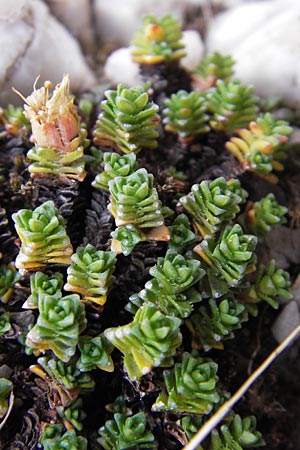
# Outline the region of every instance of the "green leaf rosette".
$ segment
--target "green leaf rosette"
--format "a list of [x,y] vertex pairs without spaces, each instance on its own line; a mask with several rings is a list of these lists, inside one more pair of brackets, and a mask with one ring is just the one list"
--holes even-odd
[[108,291],[115,279],[113,273],[115,269],[116,257],[114,252],[108,251],[107,252],[98,250],[90,244],[85,245],[87,246],[78,247],[76,253],[71,256],[72,263],[67,270],[68,275],[67,282],[64,286],[65,291],[75,292],[81,294],[84,299],[96,303],[100,305],[104,305],[106,301]]
[[5,264],[1,264],[0,267],[0,299],[2,303],[7,303],[13,292],[14,286],[19,280],[20,278],[20,273],[16,271],[16,269],[13,263],[11,263],[7,265]]
[[56,273],[50,276],[41,272],[36,272],[30,279],[30,283],[31,293],[27,300],[23,306],[23,308],[35,309],[38,308],[39,295],[46,294],[56,298],[58,300],[63,296],[61,291],[63,283],[63,275],[60,273]]
[[164,371],[164,377],[167,393],[160,394],[152,408],[155,411],[162,411],[166,410],[171,412],[178,413],[208,414],[212,411],[213,405],[218,403],[220,399],[217,389],[217,385],[218,377],[216,376],[218,365],[211,360],[200,357],[195,357],[187,352],[183,354],[182,362],[175,364],[174,369]]
[[12,215],[16,229],[21,241],[21,248],[16,260],[16,267],[20,269],[35,270],[49,264],[59,263],[64,264],[69,264],[71,255],[73,250],[69,237],[67,236],[63,219],[58,213],[53,201],[47,201],[35,209],[34,211],[23,209]]
[[218,240],[210,239],[203,240],[199,245],[195,247],[194,251],[200,255],[209,266],[208,270],[214,274],[221,276],[227,283],[231,287],[235,287],[239,285],[246,274],[254,270],[256,259],[254,252],[257,242],[256,236],[245,234],[239,224],[232,225],[234,226],[227,225],[221,234]]
[[134,172],[136,165],[136,156],[134,153],[130,153],[123,155],[116,153],[111,152],[107,152],[103,154],[104,167],[104,171],[97,175],[94,181],[92,182],[92,186],[107,191],[109,191],[108,182],[118,176],[127,176]]
[[109,189],[111,194],[110,203],[107,207],[115,218],[116,224],[118,227],[123,225],[132,224],[139,228],[146,228],[157,227],[163,225],[164,221],[161,208],[161,204],[156,190],[153,186],[154,180],[153,174],[148,174],[147,170],[143,168],[138,170],[126,177],[117,177],[109,182]]
[[205,96],[201,93],[196,91],[188,92],[181,90],[176,93],[172,94],[171,97],[165,100],[165,107],[163,110],[165,130],[178,135],[179,141],[184,144],[187,144],[193,141],[196,136],[203,133],[207,133],[210,129],[208,122],[209,117],[207,113],[207,104]]
[[157,147],[158,131],[158,126],[160,119],[158,112],[159,107],[154,103],[149,101],[148,95],[142,87],[137,87],[127,88],[119,84],[116,90],[109,90],[105,91],[106,100],[101,102],[102,112],[99,114],[93,134],[95,145],[113,146],[123,153],[137,153],[144,149],[153,149]]
[[168,366],[172,364],[172,357],[181,342],[181,335],[179,331],[181,320],[176,317],[168,316],[160,312],[155,306],[146,304],[139,309],[132,322],[126,325],[113,328],[108,328],[104,332],[105,337],[117,348],[124,354],[124,365],[130,379],[137,380],[151,371],[153,367],[164,366]]
[[193,185],[190,193],[185,196],[180,198],[180,203],[190,215],[195,226],[199,230],[203,237],[215,235],[220,229],[224,225],[230,222],[240,210],[240,206],[245,200],[247,196],[247,192],[242,188],[238,179],[231,179],[226,181],[222,176],[212,181],[203,181],[199,184]]
[[167,14],[160,18],[150,14],[143,17],[143,27],[137,31],[133,38],[132,45],[132,57],[135,62],[142,64],[153,64],[168,63],[179,59],[185,56],[184,45],[181,41],[182,35],[181,29],[178,20],[170,14]]
[[255,120],[258,110],[257,104],[259,98],[253,95],[253,87],[244,85],[236,80],[230,81],[226,83],[222,80],[218,80],[216,83],[216,87],[212,88],[207,94],[208,104],[208,109],[212,114],[212,118],[210,121],[210,126],[214,129],[222,130],[229,134],[248,125],[251,121]]
[[157,448],[157,443],[151,431],[148,430],[146,415],[142,412],[138,413],[129,417],[124,414],[119,413],[115,413],[113,419],[107,421],[99,430],[100,438],[96,439],[104,450],[133,450]]
[[85,316],[85,307],[80,301],[79,296],[75,294],[66,296],[58,300],[56,298],[46,294],[42,294],[39,299],[38,308],[40,313],[38,317],[37,322],[27,335],[26,341],[26,345],[32,348],[43,352],[47,350],[52,350],[56,356],[64,362],[68,362],[75,353],[80,333],[86,328],[87,322]]
[[101,335],[92,338],[88,336],[80,336],[78,345],[80,352],[80,356],[75,366],[82,372],[87,372],[92,370],[98,368],[105,371],[112,372],[114,369],[114,365],[112,359],[110,355],[114,348],[112,344],[103,336],[105,335]]

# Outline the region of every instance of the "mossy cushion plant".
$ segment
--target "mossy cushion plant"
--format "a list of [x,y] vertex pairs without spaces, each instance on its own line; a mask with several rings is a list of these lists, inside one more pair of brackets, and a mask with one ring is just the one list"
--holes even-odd
[[85,310],[84,306],[80,301],[79,296],[75,294],[63,297],[58,300],[56,298],[46,294],[40,296],[38,304],[39,314],[37,322],[27,335],[26,341],[26,345],[36,350],[43,352],[48,349],[53,351],[55,355],[63,361],[67,363],[75,353],[78,342],[79,335],[86,327],[87,322],[85,316]]
[[158,308],[153,305],[144,304],[138,311],[134,317],[133,321],[126,325],[119,327],[109,328],[104,331],[105,337],[117,348],[124,354],[124,367],[130,379],[137,380],[151,371],[153,367],[164,366],[168,366],[172,364],[172,357],[174,356],[176,349],[181,343],[181,335],[179,329],[181,322],[177,317],[169,316],[161,313]]
[[92,182],[92,186],[96,188],[103,189],[109,191],[108,182],[118,176],[127,176],[134,172],[136,164],[136,157],[135,153],[131,153],[123,155],[117,153],[111,152],[105,152],[103,156],[104,166],[104,170],[96,176],[95,180]]
[[181,197],[179,201],[187,213],[189,213],[194,224],[203,237],[215,235],[224,225],[232,220],[240,210],[240,206],[245,200],[247,196],[247,192],[242,188],[238,179],[231,179],[226,181],[222,176],[212,181],[203,180],[200,184],[196,184],[192,186],[191,191],[188,195]]
[[262,176],[270,174],[273,170],[282,171],[284,167],[281,161],[285,156],[282,144],[287,142],[292,130],[287,121],[282,120],[278,120],[270,113],[258,116],[257,120],[249,123],[248,128],[243,128],[237,131],[238,137],[234,136],[226,143],[226,147],[239,161],[245,170],[253,171]]
[[233,330],[241,328],[242,322],[246,321],[248,317],[246,307],[240,302],[231,297],[217,299],[212,298],[207,301],[203,301],[199,308],[187,319],[186,323],[192,334],[193,338],[193,348],[203,348],[206,352],[212,348],[224,349],[222,341],[226,339],[234,337]]
[[63,218],[58,213],[53,201],[48,201],[39,206],[33,211],[25,209],[20,210],[12,216],[16,229],[21,241],[21,248],[16,260],[16,267],[19,269],[36,270],[48,264],[55,263],[69,264],[71,255],[73,250],[70,240],[66,232]]
[[212,115],[212,117],[209,123],[213,129],[221,130],[229,134],[248,125],[248,123],[255,119],[258,112],[258,97],[253,94],[253,87],[241,84],[238,80],[233,80],[226,83],[222,80],[218,80],[216,83],[216,87],[211,88],[210,92],[207,92],[208,108]]
[[225,55],[221,53],[216,51],[208,54],[203,58],[198,66],[193,73],[194,81],[194,86],[196,89],[200,87],[203,90],[215,85],[217,80],[222,80],[225,82],[229,82],[234,73],[233,67],[235,63],[233,59],[230,55]]
[[207,105],[206,98],[199,92],[194,91],[188,92],[181,90],[176,93],[171,95],[171,97],[165,100],[165,107],[163,111],[165,130],[177,135],[180,143],[187,144],[194,140],[197,135],[208,132],[210,128],[208,124],[209,115],[207,113]]
[[167,392],[167,394],[160,394],[152,408],[156,411],[166,410],[172,412],[203,414],[208,414],[212,409],[214,404],[218,403],[220,399],[217,389],[217,364],[210,360],[198,356],[194,356],[188,353],[184,353],[182,359],[182,363],[176,363],[173,369],[164,371],[164,376]]
[[201,298],[197,291],[190,289],[193,286],[203,277],[205,272],[200,266],[200,262],[196,259],[185,257],[172,250],[168,250],[164,258],[159,257],[155,266],[151,267],[149,273],[154,277],[145,284],[145,288],[138,293],[130,297],[131,304],[127,305],[127,309],[131,312],[136,312],[136,307],[140,306],[144,303],[154,304],[158,308],[165,314],[181,318],[187,317],[191,312],[193,308],[193,303],[199,302]]
[[116,260],[115,253],[110,251],[105,252],[98,250],[90,244],[84,247],[78,247],[76,253],[71,256],[71,264],[67,270],[68,275],[67,282],[63,287],[67,291],[79,293],[85,299],[100,305],[102,305],[106,302],[108,290],[113,283],[115,278],[113,275],[115,268]]
[[181,41],[182,35],[181,29],[178,20],[174,18],[171,14],[167,14],[159,18],[149,14],[142,18],[143,23],[143,27],[137,31],[132,40],[132,55],[133,61],[142,64],[152,64],[167,63],[178,60],[184,56],[185,56],[184,45]]
[[97,440],[98,442],[104,450],[119,450],[142,449],[157,449],[157,443],[154,436],[150,430],[148,429],[146,415],[142,412],[133,415],[127,416],[121,413],[115,413],[113,419],[105,422],[104,426],[99,429],[99,434],[100,436]]
[[13,292],[14,285],[17,283],[20,278],[20,274],[16,269],[14,264],[12,263],[11,263],[7,265],[5,264],[1,264],[0,267],[0,299],[2,303],[7,303]]
[[106,100],[101,101],[102,112],[99,114],[93,134],[95,144],[114,147],[123,153],[139,153],[143,148],[152,149],[156,148],[158,144],[157,140],[159,135],[158,130],[158,125],[160,121],[160,117],[158,114],[158,106],[154,103],[150,101],[147,92],[141,87],[136,87],[128,88],[119,84],[116,90],[109,90],[105,91]]
[[35,309],[38,308],[38,304],[39,298],[41,294],[47,294],[59,299],[63,296],[61,291],[63,283],[63,275],[60,273],[56,273],[50,277],[42,272],[37,272],[31,276],[30,281],[31,294],[23,305],[23,308]]
[[[1,359],[11,370],[16,402],[8,422],[1,421],[0,447],[82,450],[99,447],[105,450],[176,449],[185,446],[192,437],[227,400],[235,388],[236,374],[241,382],[247,362],[242,346],[255,341],[256,333],[255,316],[263,309],[262,326],[265,334],[270,332],[270,319],[281,298],[291,299],[289,289],[299,267],[294,263],[284,270],[264,252],[265,238],[275,226],[289,221],[291,210],[286,208],[287,201],[297,208],[295,163],[286,164],[275,190],[273,172],[282,169],[283,156],[290,157],[293,148],[286,149],[291,126],[278,118],[286,109],[258,116],[258,109],[264,105],[253,94],[253,89],[234,78],[231,57],[217,53],[205,57],[197,72],[205,85],[192,87],[192,74],[178,64],[184,53],[179,22],[170,15],[159,18],[149,15],[134,39],[133,53],[139,67],[145,86],[99,88],[72,98],[68,75],[54,89],[48,81],[25,100],[25,117],[11,107],[1,124],[0,181],[0,259],[0,323]],[[231,412],[200,445],[199,450],[238,450],[263,445],[253,416],[243,417]],[[257,410],[251,391],[238,410],[247,410],[250,403]],[[30,149],[29,130],[23,128],[23,119],[31,124],[34,147]],[[259,405],[259,420],[264,423],[270,409]],[[257,356],[257,363],[273,343],[269,340]],[[275,441],[282,436],[282,430],[272,423]],[[86,135],[93,137],[95,146],[87,147]],[[283,400],[275,377],[272,386]],[[283,413],[276,411],[276,421],[282,423]],[[14,222],[18,237],[12,234]],[[9,390],[4,400],[6,409]]]
[[253,203],[251,202],[248,203],[246,208],[245,213],[240,216],[239,220],[248,231],[254,234],[262,240],[276,225],[286,223],[287,220],[285,216],[288,210],[285,206],[280,205],[272,192],[265,197],[258,201]]

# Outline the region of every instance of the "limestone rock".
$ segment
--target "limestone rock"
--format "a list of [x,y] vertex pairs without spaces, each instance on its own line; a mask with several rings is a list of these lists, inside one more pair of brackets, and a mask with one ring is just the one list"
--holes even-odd
[[[46,5],[38,0],[12,0],[0,3],[0,44],[1,48],[0,63],[0,104],[4,107],[9,103],[18,104],[18,96],[11,91],[12,85],[25,96],[29,95],[32,91],[32,85],[39,74],[41,82],[49,79],[55,84],[60,81],[65,73],[69,73],[71,77],[71,88],[73,92],[83,91],[95,84],[96,80],[93,73],[86,63],[78,43],[63,26],[50,14]],[[20,98],[19,103],[23,103]]]
[[286,0],[283,5],[282,0],[272,1],[254,1],[241,4],[220,14],[211,22],[207,38],[207,52],[218,51],[231,55],[236,61],[235,69],[237,78],[246,84],[253,84],[257,94],[264,96],[276,95],[283,98],[289,102],[300,101],[300,2],[296,0]]

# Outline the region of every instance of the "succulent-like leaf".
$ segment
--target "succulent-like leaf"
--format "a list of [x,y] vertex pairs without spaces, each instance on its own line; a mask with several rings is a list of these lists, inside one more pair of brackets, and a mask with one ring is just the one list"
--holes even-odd
[[30,128],[30,124],[29,120],[25,116],[22,107],[17,107],[11,104],[9,104],[5,110],[0,111],[0,121],[4,123],[5,129],[8,134],[19,136],[26,135],[29,133]]
[[276,267],[275,259],[271,261],[267,267],[262,264],[259,267],[256,282],[249,288],[241,290],[240,299],[244,302],[246,307],[252,315],[256,316],[258,312],[257,309],[256,304],[262,301],[266,301],[271,306],[276,309],[278,308],[278,298],[292,299],[292,295],[289,291],[291,284],[290,276],[288,272]]
[[106,339],[104,335],[100,335],[93,338],[86,336],[80,336],[78,345],[80,352],[80,356],[75,366],[82,372],[87,372],[97,368],[110,372],[114,370],[114,365],[112,359],[110,355],[114,348],[110,342]]
[[157,443],[151,431],[148,430],[146,416],[142,411],[130,417],[120,413],[115,413],[113,419],[106,422],[99,430],[100,437],[97,440],[104,450],[133,450],[157,448]]
[[13,383],[9,380],[5,378],[0,378],[0,419],[4,417],[7,411],[8,407],[8,398],[13,388]]
[[248,317],[244,305],[229,297],[230,298],[218,299],[209,299],[208,304],[203,305],[195,312],[191,315],[187,322],[193,337],[194,347],[202,347],[206,352],[212,348],[223,348],[221,340],[232,338],[234,337],[232,331],[241,327],[241,323],[246,321]]
[[117,229],[110,234],[113,238],[111,249],[117,253],[122,253],[127,257],[132,251],[138,243],[144,241],[146,237],[139,229],[132,224],[128,224],[123,226],[116,228]]
[[115,218],[117,227],[128,224],[132,224],[140,228],[146,228],[157,227],[163,225],[164,221],[161,209],[161,204],[156,190],[153,186],[154,179],[152,174],[148,174],[147,170],[143,168],[138,170],[126,177],[117,177],[109,182],[109,188],[111,195],[110,202],[108,208]]
[[65,290],[81,294],[85,300],[91,301],[101,305],[104,305],[106,301],[108,291],[115,279],[113,273],[115,269],[116,257],[114,252],[108,251],[107,252],[98,250],[90,244],[83,247],[78,247],[76,253],[71,256],[72,263],[67,270],[68,275],[67,282],[64,286]]
[[92,186],[96,188],[103,189],[109,191],[108,182],[118,176],[127,176],[131,174],[135,170],[136,164],[136,157],[135,153],[130,153],[123,155],[116,153],[107,152],[103,154],[104,166],[104,171],[97,175],[95,179],[92,183]]
[[244,202],[247,196],[247,192],[242,188],[238,179],[231,179],[226,181],[222,176],[212,181],[203,181],[199,184],[193,185],[190,193],[185,196],[180,198],[180,203],[191,216],[193,222],[203,237],[212,236],[224,225],[230,222],[240,210],[240,204]]
[[205,450],[242,450],[251,447],[256,447],[265,445],[261,437],[261,433],[256,430],[256,418],[253,416],[249,416],[242,419],[237,413],[235,415],[230,425],[224,425],[212,431],[208,444],[204,445]]
[[40,294],[45,294],[50,295],[58,300],[63,296],[61,291],[63,283],[63,275],[60,273],[56,273],[50,276],[41,272],[37,272],[31,276],[30,281],[31,293],[27,300],[23,306],[23,308],[31,308],[33,309],[38,308],[38,302]]
[[243,230],[239,224],[232,225],[234,226],[227,225],[221,234],[218,240],[212,238],[203,240],[199,245],[193,249],[199,254],[210,267],[209,270],[220,275],[228,284],[228,286],[233,287],[239,285],[245,274],[254,270],[256,258],[254,252],[257,242],[256,236],[244,234]]
[[81,431],[83,430],[83,426],[82,421],[86,418],[86,414],[85,413],[82,409],[83,404],[81,398],[77,398],[70,406],[66,407],[65,407],[61,405],[57,406],[56,409],[60,417],[63,419],[64,423],[67,423],[69,427],[70,426],[74,427],[76,430]]
[[258,201],[254,203],[250,203],[246,209],[245,214],[241,217],[241,221],[244,225],[247,230],[262,239],[278,224],[286,223],[286,218],[285,216],[288,210],[286,207],[280,205],[272,192],[265,197]]
[[190,249],[194,245],[196,241],[196,235],[192,232],[188,218],[185,214],[179,214],[173,222],[171,226],[168,227],[170,231],[170,239],[168,245],[168,249],[175,251],[181,255],[184,251]]
[[39,298],[38,308],[40,313],[38,317],[37,322],[27,335],[26,344],[30,347],[41,351],[52,350],[56,356],[66,363],[75,353],[80,333],[85,329],[87,322],[85,316],[85,307],[80,301],[80,297],[76,294],[66,296],[59,299],[46,294],[41,294]]
[[230,81],[227,83],[221,80],[217,80],[215,88],[211,88],[210,92],[207,94],[209,109],[213,115],[210,125],[212,128],[222,130],[227,133],[231,133],[246,126],[255,119],[258,111],[257,103],[259,99],[253,95],[253,87],[244,85],[236,80]]
[[165,100],[165,104],[166,108],[163,110],[165,129],[170,132],[177,134],[180,142],[185,143],[189,143],[199,134],[209,132],[208,120],[209,116],[206,114],[207,108],[206,98],[201,93],[196,91],[188,92],[181,90],[176,93],[171,95],[171,97]]
[[152,367],[165,366],[169,366],[176,349],[181,344],[181,335],[179,331],[181,320],[176,317],[168,316],[161,313],[154,305],[145,304],[137,312],[132,322],[126,325],[113,328],[109,328],[104,331],[104,334],[109,341],[124,354],[124,365],[130,379],[135,380],[151,371]]
[[283,166],[279,161],[283,155],[278,150],[282,148],[282,144],[288,141],[288,136],[292,133],[292,129],[286,121],[280,120],[276,120],[274,116],[269,113],[257,117],[257,121],[251,121],[247,129],[236,130],[239,137],[233,137],[226,144],[226,148],[235,155],[246,171],[247,170],[254,171],[260,175],[265,175],[269,173],[274,169],[278,170],[282,170]]
[[43,450],[62,450],[66,449],[71,450],[87,450],[87,439],[81,436],[77,436],[75,430],[69,430],[62,434],[62,427],[59,423],[55,425],[50,425],[45,428],[40,438],[40,443],[42,446]]
[[[140,307],[143,302],[153,304],[163,312],[168,315],[173,315],[180,318],[187,317],[191,312],[193,308],[193,303],[199,302],[201,298],[200,294],[195,289],[189,289],[204,276],[205,272],[200,266],[200,261],[185,257],[172,250],[168,250],[164,258],[159,257],[155,266],[151,268],[149,272],[154,278],[150,280],[145,284],[145,288],[137,294],[130,297],[130,301],[135,305]],[[133,312],[134,308],[128,306],[128,310]]]
[[182,38],[182,34],[178,20],[174,18],[171,14],[167,14],[162,17],[158,18],[153,15],[147,15],[142,18],[143,22],[143,27],[135,33],[132,43],[133,46],[132,55],[134,61],[139,63],[148,64],[155,64],[177,60],[184,56],[185,56],[184,45],[180,40]]
[[183,355],[181,363],[176,363],[173,369],[164,371],[164,376],[167,392],[167,394],[160,394],[152,408],[155,411],[166,410],[172,412],[203,414],[209,414],[215,404],[219,403],[220,398],[216,388],[218,379],[216,374],[218,367],[216,363],[209,359],[205,359],[201,357],[195,357],[186,352]]
[[204,80],[211,79],[211,85],[213,85],[216,80],[222,80],[227,83],[231,78],[234,73],[233,66],[235,63],[230,55],[225,55],[221,53],[216,51],[205,56],[201,61],[194,73],[199,76]]
[[[184,417],[180,420],[180,424],[186,435],[189,440],[193,437],[200,428],[203,422],[203,415],[199,416],[200,415],[188,415]],[[202,450],[202,447],[197,448],[197,450]]]
[[1,264],[0,267],[0,299],[2,303],[6,303],[10,300],[9,299],[13,292],[14,285],[17,283],[20,278],[20,276],[19,272],[17,272],[15,267],[13,263],[11,263],[7,265],[5,264]]
[[20,269],[38,269],[48,264],[55,263],[69,264],[71,255],[73,250],[69,237],[67,236],[63,219],[58,213],[53,201],[47,201],[38,207],[33,211],[25,209],[20,210],[11,216],[15,223],[15,227],[22,243],[21,248],[16,260],[16,267]]
[[142,148],[152,149],[157,147],[158,129],[158,125],[160,118],[157,113],[159,108],[155,103],[149,101],[148,95],[142,87],[135,87],[129,88],[119,85],[117,90],[109,90],[104,93],[107,99],[101,102],[102,112],[99,114],[94,131],[94,143],[101,145],[107,145],[114,146],[123,153],[138,153]]
[[5,312],[7,313],[0,314],[0,336],[4,335],[6,333],[11,330],[10,317],[10,316],[9,312]]
[[58,359],[46,356],[44,357],[40,357],[37,361],[40,366],[45,370],[47,374],[59,384],[64,386],[68,390],[73,390],[79,388],[81,392],[87,390],[89,391],[94,389],[95,383],[93,379],[89,373],[85,372],[81,372],[76,366],[76,360],[74,357],[70,359],[70,361],[66,363]]

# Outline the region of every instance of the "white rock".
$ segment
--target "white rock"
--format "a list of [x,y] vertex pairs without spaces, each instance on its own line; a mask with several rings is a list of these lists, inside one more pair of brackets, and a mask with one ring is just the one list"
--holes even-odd
[[296,301],[290,301],[284,308],[275,321],[272,327],[272,332],[275,338],[279,343],[283,341],[300,323],[300,317],[299,306]]
[[121,48],[111,53],[107,59],[104,66],[104,74],[109,80],[115,84],[119,84],[120,83],[128,86],[132,86],[137,84],[141,84],[141,80],[139,74],[139,68],[138,64],[132,61],[131,54],[131,49],[128,47],[124,48]]
[[217,50],[232,55],[236,62],[235,69],[237,77],[244,83],[254,85],[257,93],[263,96],[273,95],[280,96],[291,102],[300,101],[300,2],[296,0],[285,0],[283,8],[282,0],[259,1],[242,4],[219,15],[210,25],[210,29],[207,38],[207,51],[209,52]]
[[71,32],[79,41],[84,49],[88,51],[92,51],[94,47],[95,43],[93,29],[91,4],[90,0],[68,0],[45,0],[51,11]]
[[182,66],[188,70],[192,70],[196,69],[200,62],[204,54],[204,44],[200,35],[197,31],[190,30],[183,32],[183,37],[182,41],[185,45],[185,49],[187,54],[184,58],[182,58],[180,62]]
[[16,104],[23,101],[11,90],[12,85],[25,96],[31,93],[34,80],[39,74],[41,82],[51,80],[54,84],[60,81],[65,73],[69,73],[71,77],[71,88],[73,92],[82,91],[97,83],[91,70],[86,63],[77,42],[69,33],[50,13],[45,4],[38,0],[12,0],[8,2],[0,1],[0,45],[1,49],[0,60],[0,106],[5,106],[10,102]]

